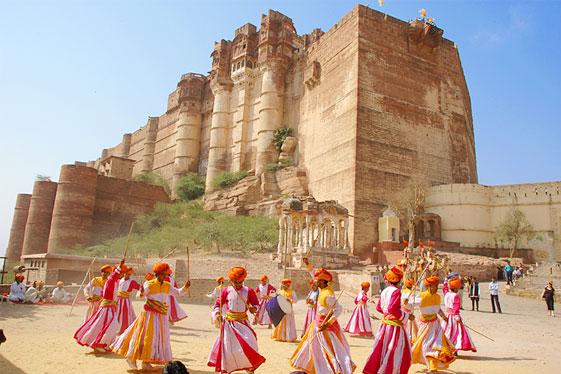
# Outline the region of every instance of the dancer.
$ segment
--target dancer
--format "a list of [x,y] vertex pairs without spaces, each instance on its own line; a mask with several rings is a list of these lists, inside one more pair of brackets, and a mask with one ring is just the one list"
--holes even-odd
[[136,315],[132,306],[130,299],[130,294],[135,290],[140,290],[141,285],[130,277],[133,272],[133,268],[126,267],[124,271],[124,277],[119,282],[117,304],[117,317],[119,325],[118,334],[122,334],[129,325],[136,319]]
[[170,335],[170,325],[168,312],[170,304],[170,295],[179,295],[191,286],[188,280],[180,290],[165,280],[172,270],[166,262],[158,262],[153,266],[154,278],[145,282],[142,289],[146,299],[144,308],[136,319],[115,341],[112,346],[113,351],[117,354],[125,357],[130,369],[137,370],[137,360],[142,360],[142,370],[153,370],[152,364],[167,364],[172,358]]
[[458,276],[449,280],[448,282],[450,290],[444,297],[444,305],[446,309],[447,319],[443,326],[447,339],[453,344],[457,351],[461,350],[466,351],[477,351],[468,331],[464,324],[460,315],[460,299],[459,291],[462,281]]
[[207,294],[207,298],[208,296],[212,301],[212,305],[214,305],[214,304],[219,297],[223,288],[224,288],[224,281],[225,281],[224,277],[220,276],[215,279],[217,285],[213,290],[213,291]]
[[361,290],[355,298],[354,301],[356,306],[353,311],[344,330],[352,335],[367,336],[372,336],[372,329],[370,321],[370,315],[367,307],[367,303],[369,299],[367,294],[370,287],[370,282],[361,282]]
[[[187,314],[180,305],[179,302],[174,294],[170,294],[170,301],[168,311],[169,319],[173,326],[173,324],[186,318]],[[168,267],[168,273],[165,279],[168,282],[175,288],[178,287],[177,283],[171,275],[173,272],[171,268],[172,267]]]
[[395,266],[387,271],[384,277],[387,286],[382,292],[376,307],[377,311],[383,314],[383,318],[375,337],[373,350],[367,361],[362,373],[369,374],[407,374],[411,364],[411,348],[409,339],[404,328],[404,322],[414,319],[413,315],[408,312],[402,311],[401,306],[401,292],[398,285],[403,276],[402,270]]
[[[233,267],[228,273],[231,285],[223,289],[222,294],[215,304],[212,317],[217,318],[221,321],[220,334],[215,343],[208,359],[208,366],[214,367],[216,373],[231,373],[235,371],[245,370],[252,373],[265,362],[265,358],[258,353],[257,336],[248,322],[247,310],[254,314],[257,310],[259,303],[254,290],[244,285],[244,281],[247,276],[247,271],[242,267]],[[226,305],[227,314],[222,317],[221,310],[223,305]]]
[[310,277],[314,278],[315,269],[312,263],[311,263],[307,257],[303,257],[302,259],[302,263],[303,263],[306,269],[306,270],[310,275]]
[[[278,325],[273,329],[272,339],[277,341],[286,342],[293,342],[297,340],[297,335],[295,323],[295,319],[293,311],[285,314]],[[283,296],[287,299],[290,304],[294,304],[296,302],[297,298],[296,292],[291,289],[292,279],[283,279],[281,282],[281,289],[277,294]]]
[[[401,302],[403,310],[410,314],[414,313],[415,307],[419,304],[418,297],[413,298],[412,291],[414,284],[414,279],[410,278],[404,281],[404,287],[401,292],[402,297]],[[408,336],[410,343],[416,339],[418,331],[418,326],[415,320],[406,320],[404,328]]]
[[342,307],[338,302],[333,290],[329,285],[333,275],[325,269],[319,267],[314,274],[318,286],[321,290],[318,297],[316,317],[309,326],[305,334],[290,360],[291,367],[306,373],[328,373],[349,374],[354,372],[356,365],[352,362],[349,345],[337,321],[337,317],[342,313]]
[[108,277],[111,274],[112,268],[110,265],[103,265],[100,269],[101,275],[90,280],[87,285],[83,288],[84,295],[88,302],[88,309],[85,317],[84,322],[88,320],[99,308],[102,298],[101,293]]
[[[224,281],[225,281],[224,277],[221,276],[216,278],[217,285],[213,290],[213,291],[208,294],[207,293],[207,297],[211,299],[212,303],[211,304],[211,308],[213,308],[215,303],[219,298],[224,287]],[[217,328],[221,327],[220,326],[220,321],[211,317],[211,324],[215,324],[213,325]],[[224,307],[222,313],[225,314],[225,310]]]
[[267,275],[263,275],[260,280],[261,284],[256,287],[255,292],[259,299],[260,303],[256,314],[253,323],[255,326],[256,324],[263,325],[268,325],[269,330],[271,327],[271,320],[265,307],[267,302],[272,296],[276,292],[276,288],[269,284],[269,280]]
[[306,332],[309,325],[315,319],[317,307],[317,300],[319,293],[318,287],[315,279],[311,279],[309,283],[311,289],[306,299],[307,310],[304,325],[301,336],[302,338]]
[[116,310],[116,301],[118,290],[119,280],[123,277],[124,273],[127,269],[123,259],[119,265],[114,267],[112,272],[107,279],[101,293],[101,301],[99,307],[95,313],[77,329],[74,335],[75,340],[81,345],[93,348],[97,352],[103,352],[110,351],[109,345],[113,342],[118,333],[119,325]]
[[419,330],[417,338],[413,343],[412,350],[412,363],[417,363],[426,365],[430,373],[435,373],[440,369],[446,369],[455,359],[455,349],[446,337],[442,328],[438,320],[438,315],[445,319],[446,317],[440,308],[441,298],[437,293],[439,281],[438,276],[430,276],[424,280],[424,284],[429,289],[421,293]]

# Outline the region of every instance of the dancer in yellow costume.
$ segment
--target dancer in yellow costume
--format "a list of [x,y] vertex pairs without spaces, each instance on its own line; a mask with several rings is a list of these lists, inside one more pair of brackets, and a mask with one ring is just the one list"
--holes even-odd
[[309,326],[299,345],[290,360],[291,366],[298,370],[308,373],[320,374],[326,373],[349,374],[353,373],[356,367],[351,358],[350,349],[342,330],[336,319],[342,312],[342,307],[338,302],[333,290],[328,284],[332,279],[332,273],[322,268],[315,270],[315,278],[321,291],[318,297],[316,317]]
[[[286,313],[280,322],[273,331],[272,338],[277,341],[286,342],[295,342],[297,339],[297,334],[294,313],[290,312],[291,313]],[[281,290],[277,293],[283,296],[292,304],[296,302],[297,298],[296,292],[292,290],[291,286],[292,282],[290,279],[283,279],[281,282]]]
[[455,349],[446,337],[444,331],[441,326],[438,316],[446,320],[446,316],[441,309],[441,298],[437,293],[439,281],[438,276],[430,276],[424,280],[424,285],[429,289],[421,293],[421,301],[419,307],[421,314],[419,321],[419,329],[417,337],[413,343],[412,350],[412,362],[426,365],[429,369],[429,373],[435,373],[439,370],[448,368],[449,364],[455,360]]

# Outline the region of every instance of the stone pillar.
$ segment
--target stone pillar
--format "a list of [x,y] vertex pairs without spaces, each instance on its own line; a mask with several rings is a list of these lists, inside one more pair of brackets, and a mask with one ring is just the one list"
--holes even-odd
[[235,84],[238,88],[238,104],[237,109],[234,115],[234,126],[232,132],[233,149],[232,160],[232,170],[237,171],[245,169],[245,148],[247,140],[247,127],[249,112],[249,102],[252,86],[252,77],[245,75],[237,79],[240,79]]
[[281,259],[285,248],[286,238],[286,217],[282,214],[279,219],[279,237],[278,241],[277,254],[280,260]]
[[144,145],[142,155],[141,173],[145,173],[153,171],[153,166],[155,149],[155,145],[159,124],[159,117],[149,117],[148,122],[146,126],[146,133],[144,141]]
[[348,246],[349,240],[349,220],[347,217],[344,221],[344,245],[343,249],[347,250],[348,252],[349,248],[349,244]]
[[15,262],[19,261],[22,254],[22,251],[25,234],[26,223],[27,223],[30,204],[32,195],[28,194],[18,194],[17,196],[10,233],[8,245],[6,252],[7,261],[11,262]]
[[201,124],[202,116],[200,110],[200,103],[185,102],[181,107],[177,123],[177,133],[176,148],[173,171],[172,197],[175,197],[177,183],[181,177],[190,172],[197,173],[199,158],[200,146]]
[[51,224],[54,205],[58,187],[57,183],[49,181],[36,181],[34,185],[25,232],[25,239],[23,245],[23,255],[46,253],[47,251]]
[[213,182],[218,175],[226,170],[227,164],[227,140],[230,117],[229,109],[230,105],[230,99],[232,87],[232,83],[225,83],[213,82],[211,86],[214,96],[214,100],[213,113],[211,122],[210,137],[208,164],[206,180],[206,192],[211,192],[215,190]]
[[54,207],[48,246],[48,253],[55,253],[70,249],[78,245],[85,245],[90,244],[90,234],[93,218],[95,204],[97,181],[97,170],[83,166],[67,165],[62,166]]
[[128,133],[124,134],[122,140],[120,153],[120,157],[127,158],[129,157],[130,151],[131,142],[132,134]]
[[306,228],[305,226],[304,235],[304,245],[303,247],[304,253],[307,253],[310,247],[310,231],[311,219],[309,215],[306,215],[305,220]]
[[[262,78],[261,92],[257,138],[257,149],[255,170],[257,175],[261,175],[265,169],[266,165],[276,160],[276,151],[275,147],[272,143],[274,131],[281,126],[283,117],[283,103],[282,96],[284,89],[284,76],[285,68],[282,62],[274,62],[268,61],[265,66]],[[263,194],[267,194],[265,190]]]

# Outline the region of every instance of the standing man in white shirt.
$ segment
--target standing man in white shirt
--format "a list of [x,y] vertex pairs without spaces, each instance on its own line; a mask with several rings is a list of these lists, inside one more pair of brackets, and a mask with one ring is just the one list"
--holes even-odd
[[499,285],[497,281],[493,278],[492,279],[489,285],[489,291],[491,299],[492,308],[492,312],[496,314],[496,307],[498,310],[498,312],[502,314],[501,308],[499,300]]

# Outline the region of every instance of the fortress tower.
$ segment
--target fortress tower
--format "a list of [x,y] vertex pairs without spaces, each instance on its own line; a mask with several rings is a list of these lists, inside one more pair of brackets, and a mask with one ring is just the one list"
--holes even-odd
[[[245,170],[250,173],[246,185],[257,186],[250,197],[246,197],[243,212],[258,212],[259,204],[293,192],[286,189],[286,178],[292,178],[319,201],[334,200],[349,210],[349,244],[357,254],[369,251],[378,240],[378,218],[385,207],[382,198],[386,191],[398,189],[413,175],[422,175],[435,185],[453,183],[478,183],[470,99],[457,48],[453,42],[442,37],[443,30],[422,20],[405,22],[358,4],[326,33],[318,29],[299,36],[291,19],[275,10],[262,15],[259,27],[246,23],[233,32],[233,40],[220,40],[211,47],[211,72],[207,75],[191,73],[182,75],[177,87],[168,97],[166,111],[159,116],[149,118],[143,127],[131,134],[125,134],[121,143],[103,151],[101,157],[88,164],[99,170],[109,156],[132,160],[132,176],[151,171],[161,174],[174,190],[179,179],[190,171],[206,175],[207,198],[213,198],[214,179],[223,172]],[[274,131],[280,128],[292,128],[294,154],[289,155],[293,165],[285,171],[271,172],[269,167],[280,156],[272,142]],[[64,217],[54,214],[49,248],[65,237],[58,224]],[[55,211],[60,206],[57,192]],[[210,207],[220,210],[220,203]]]

